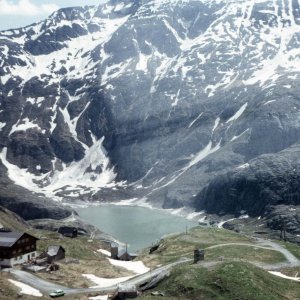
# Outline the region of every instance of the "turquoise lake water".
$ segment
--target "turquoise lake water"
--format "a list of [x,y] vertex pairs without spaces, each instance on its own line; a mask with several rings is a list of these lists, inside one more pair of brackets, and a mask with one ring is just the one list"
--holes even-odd
[[99,206],[92,206],[76,209],[81,218],[100,229],[102,231],[112,236],[123,243],[127,243],[131,251],[137,251],[143,248],[150,246],[155,243],[164,235],[176,232],[185,232],[186,227],[190,228],[198,225],[196,221],[191,221],[179,216],[173,215],[165,211],[145,208],[141,207],[127,206],[103,205]]

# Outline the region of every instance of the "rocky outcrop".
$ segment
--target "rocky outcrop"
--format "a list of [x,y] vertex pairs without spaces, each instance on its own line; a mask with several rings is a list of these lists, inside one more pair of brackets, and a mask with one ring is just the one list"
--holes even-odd
[[[2,163],[6,168],[3,176],[12,183],[11,190],[20,202],[26,189],[33,194],[23,202],[44,203],[35,194],[40,192],[42,197],[104,201],[136,198],[164,208],[178,208],[185,206],[220,214],[239,214],[242,210],[253,216],[264,214],[269,205],[299,205],[297,183],[300,175],[297,158],[300,139],[299,104],[299,4],[294,1],[292,6],[283,1],[242,1],[236,2],[203,0],[175,1],[112,0],[95,7],[61,9],[43,21],[20,29],[0,32],[0,154]],[[53,216],[61,212],[53,207]],[[19,180],[17,173],[27,180]],[[9,193],[4,185],[5,194]]]
[[28,220],[45,218],[58,219],[62,219],[67,217],[71,215],[74,211],[66,206],[62,206],[60,203],[56,203],[51,199],[47,198],[43,195],[34,194],[31,192],[17,185],[15,185],[8,179],[3,175],[7,172],[0,162],[0,205],[22,217],[24,220]]
[[268,206],[282,205],[282,204],[300,206],[300,192],[298,184],[300,179],[299,172],[300,166],[299,161],[300,149],[300,145],[295,145],[283,151],[275,154],[263,155],[255,159],[251,160],[246,164],[236,168],[228,173],[219,176],[212,180],[207,187],[202,190],[197,196],[195,200],[195,204],[200,211],[204,209],[209,213],[234,213],[238,214],[242,211],[246,212],[252,216],[261,216],[265,213]]
[[296,235],[299,237],[300,231],[300,210],[299,206],[298,206],[277,205],[279,206],[268,207],[266,211],[267,221],[267,223],[268,227],[274,230],[278,230],[282,231],[284,230],[288,233]]

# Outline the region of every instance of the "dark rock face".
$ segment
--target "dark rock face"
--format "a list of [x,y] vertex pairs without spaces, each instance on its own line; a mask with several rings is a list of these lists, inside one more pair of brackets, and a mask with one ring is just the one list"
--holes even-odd
[[296,145],[274,155],[274,154],[264,155],[250,161],[248,164],[227,173],[219,176],[211,181],[209,185],[200,192],[195,199],[195,203],[200,210],[205,209],[210,213],[238,213],[241,211],[246,211],[252,216],[260,216],[264,213],[267,206],[271,206],[284,204],[289,205],[300,205],[299,174],[300,167],[299,162],[300,146]]
[[[72,8],[59,10],[43,22],[15,30],[0,32],[0,157],[5,170],[3,176],[10,179],[16,192],[17,185],[32,192],[71,201],[76,198],[107,201],[133,198],[144,199],[154,205],[166,208],[187,206],[212,213],[225,213],[238,214],[243,210],[253,216],[264,214],[267,206],[288,205],[299,206],[299,192],[296,185],[299,179],[298,149],[300,141],[299,96],[299,5],[294,0],[292,7],[283,1],[253,1],[252,6],[246,1],[233,2],[223,1],[160,1],[112,0],[97,7]],[[17,180],[19,172],[25,180]]]
[[277,205],[279,206],[268,207],[266,212],[267,218],[267,226],[274,230],[286,230],[286,232],[294,234],[299,235],[300,231],[300,211],[299,206],[295,206]]
[[0,205],[22,217],[23,219],[27,220],[48,218],[55,219],[62,219],[67,217],[71,215],[74,211],[68,207],[64,207],[59,204],[54,202],[50,199],[48,199],[42,195],[33,194],[29,191],[17,185],[15,185],[8,179],[2,176],[5,174],[5,169],[1,163],[0,166]]

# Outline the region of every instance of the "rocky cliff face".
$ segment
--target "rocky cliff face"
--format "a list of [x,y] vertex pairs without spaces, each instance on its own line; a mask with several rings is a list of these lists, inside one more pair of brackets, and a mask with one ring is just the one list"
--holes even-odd
[[214,213],[246,211],[252,215],[260,215],[268,204],[288,204],[299,205],[299,192],[297,188],[299,173],[297,158],[300,136],[299,70],[300,64],[300,13],[298,0],[235,1],[215,0],[180,0],[174,1],[112,0],[98,7],[71,8],[58,11],[43,22],[19,29],[0,32],[0,118],[1,164],[7,170],[5,176],[13,182],[31,192],[58,199],[86,199],[103,200],[136,198],[164,208],[188,206]]

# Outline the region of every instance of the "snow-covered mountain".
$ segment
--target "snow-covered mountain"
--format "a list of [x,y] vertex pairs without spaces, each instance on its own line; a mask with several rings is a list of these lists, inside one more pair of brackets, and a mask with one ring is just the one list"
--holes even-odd
[[[0,32],[0,132],[2,169],[13,183],[35,193],[58,199],[73,199],[104,200],[137,198],[165,208],[187,206],[215,213],[236,213],[246,210],[251,216],[264,213],[266,205],[284,204],[299,205],[300,193],[297,182],[299,175],[299,162],[295,153],[299,153],[300,129],[299,81],[300,75],[300,13],[298,0],[151,0],[112,0],[97,7],[71,8],[59,10],[44,21],[24,28]],[[259,185],[254,184],[259,177]]]

